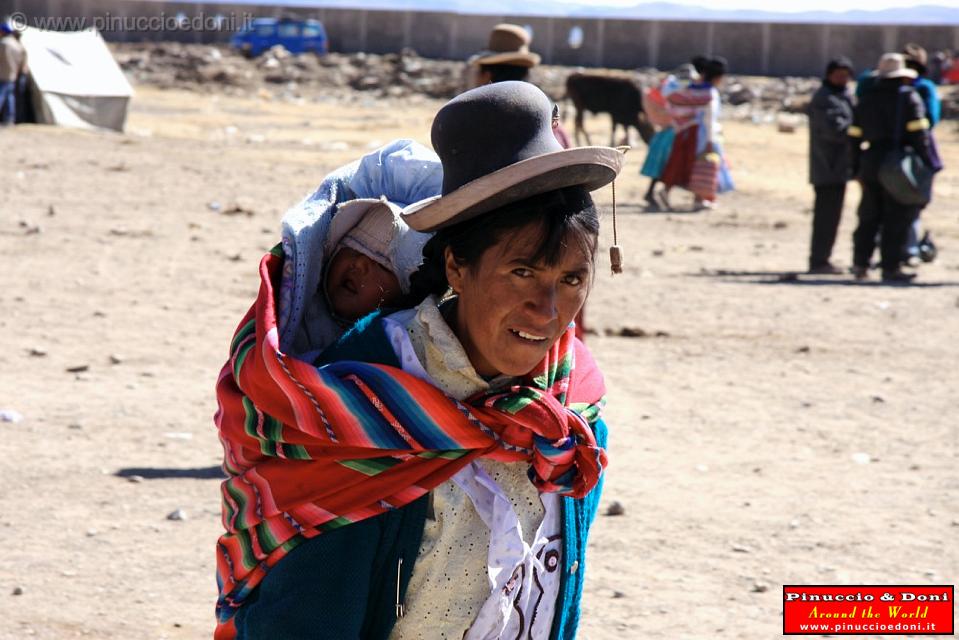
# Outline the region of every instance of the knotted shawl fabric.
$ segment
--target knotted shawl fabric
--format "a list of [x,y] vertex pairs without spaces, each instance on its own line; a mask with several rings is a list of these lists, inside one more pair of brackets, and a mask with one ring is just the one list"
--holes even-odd
[[224,469],[229,477],[222,485],[222,520],[226,532],[218,541],[217,574],[219,589],[217,638],[231,638],[232,617],[269,569],[303,540],[413,502],[478,458],[530,462],[529,479],[542,491],[582,498],[596,485],[608,461],[604,450],[597,445],[590,425],[598,419],[605,391],[601,373],[570,327],[540,364],[515,386],[460,403],[433,386],[392,366],[349,361],[318,367],[285,355],[279,348],[275,298],[283,267],[283,250],[278,246],[260,261],[260,293],[232,339],[230,356],[217,381],[218,410],[215,419],[224,452]]

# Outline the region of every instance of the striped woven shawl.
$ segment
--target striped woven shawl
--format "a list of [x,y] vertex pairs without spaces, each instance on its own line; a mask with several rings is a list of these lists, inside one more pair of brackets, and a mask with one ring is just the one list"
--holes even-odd
[[595,363],[570,330],[555,344],[545,360],[517,386],[460,403],[429,384],[394,367],[350,361],[318,368],[279,351],[275,294],[285,260],[279,246],[260,261],[260,294],[233,337],[229,358],[217,381],[218,410],[215,419],[224,451],[224,469],[229,477],[222,485],[222,519],[226,532],[218,541],[217,569],[219,589],[217,638],[232,638],[232,616],[269,569],[303,540],[411,503],[478,458],[530,462],[530,479],[540,490],[581,498],[595,486],[606,464],[606,452],[597,446],[590,426],[598,417],[605,388]]
[[666,97],[669,112],[675,121],[677,129],[684,129],[694,124],[699,113],[711,104],[712,95],[710,86],[693,85],[673,92]]

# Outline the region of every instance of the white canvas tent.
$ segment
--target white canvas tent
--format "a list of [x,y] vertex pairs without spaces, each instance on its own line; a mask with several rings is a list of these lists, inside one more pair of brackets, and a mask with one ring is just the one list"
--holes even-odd
[[133,90],[99,33],[95,29],[73,32],[58,32],[27,28],[22,35],[22,43],[26,49],[31,76],[31,91],[37,122],[83,128],[105,128],[122,132]]

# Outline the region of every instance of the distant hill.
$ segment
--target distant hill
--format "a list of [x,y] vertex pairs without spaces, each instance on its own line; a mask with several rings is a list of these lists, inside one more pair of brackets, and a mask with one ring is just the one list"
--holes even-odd
[[784,12],[753,10],[723,10],[665,2],[639,3],[631,7],[607,7],[559,3],[547,0],[484,0],[481,4],[470,0],[229,0],[231,4],[242,3],[299,6],[452,12],[489,15],[599,17],[688,21],[718,21],[880,24],[911,24],[959,26],[959,8],[932,4],[913,7],[878,10]]

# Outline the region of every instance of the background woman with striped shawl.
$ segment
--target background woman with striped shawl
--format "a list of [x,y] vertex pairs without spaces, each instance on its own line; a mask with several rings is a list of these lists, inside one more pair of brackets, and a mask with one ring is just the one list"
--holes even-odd
[[570,325],[591,289],[599,218],[588,192],[611,182],[622,167],[622,154],[607,148],[561,149],[552,134],[550,100],[528,83],[505,82],[469,91],[448,103],[435,118],[431,137],[444,169],[442,195],[407,207],[402,216],[413,230],[437,232],[424,250],[424,263],[413,279],[410,310],[368,315],[318,359],[319,368],[281,352],[275,309],[285,255],[277,249],[261,262],[261,293],[238,331],[218,385],[218,425],[225,452],[224,533],[218,544],[218,638],[574,638],[579,617],[587,535],[596,510],[606,462],[602,375]]
[[[667,99],[670,111],[676,123],[675,128],[676,134],[670,155],[660,179],[666,188],[664,196],[668,207],[668,192],[675,186],[690,189],[695,194],[694,211],[713,207],[716,194],[732,190],[734,186],[721,145],[721,126],[719,120],[721,108],[721,98],[718,88],[722,83],[727,72],[727,64],[725,58],[715,57],[704,63],[701,81],[692,83],[687,87],[671,93]],[[693,184],[697,161],[709,160],[714,165],[713,186],[705,189]]]

